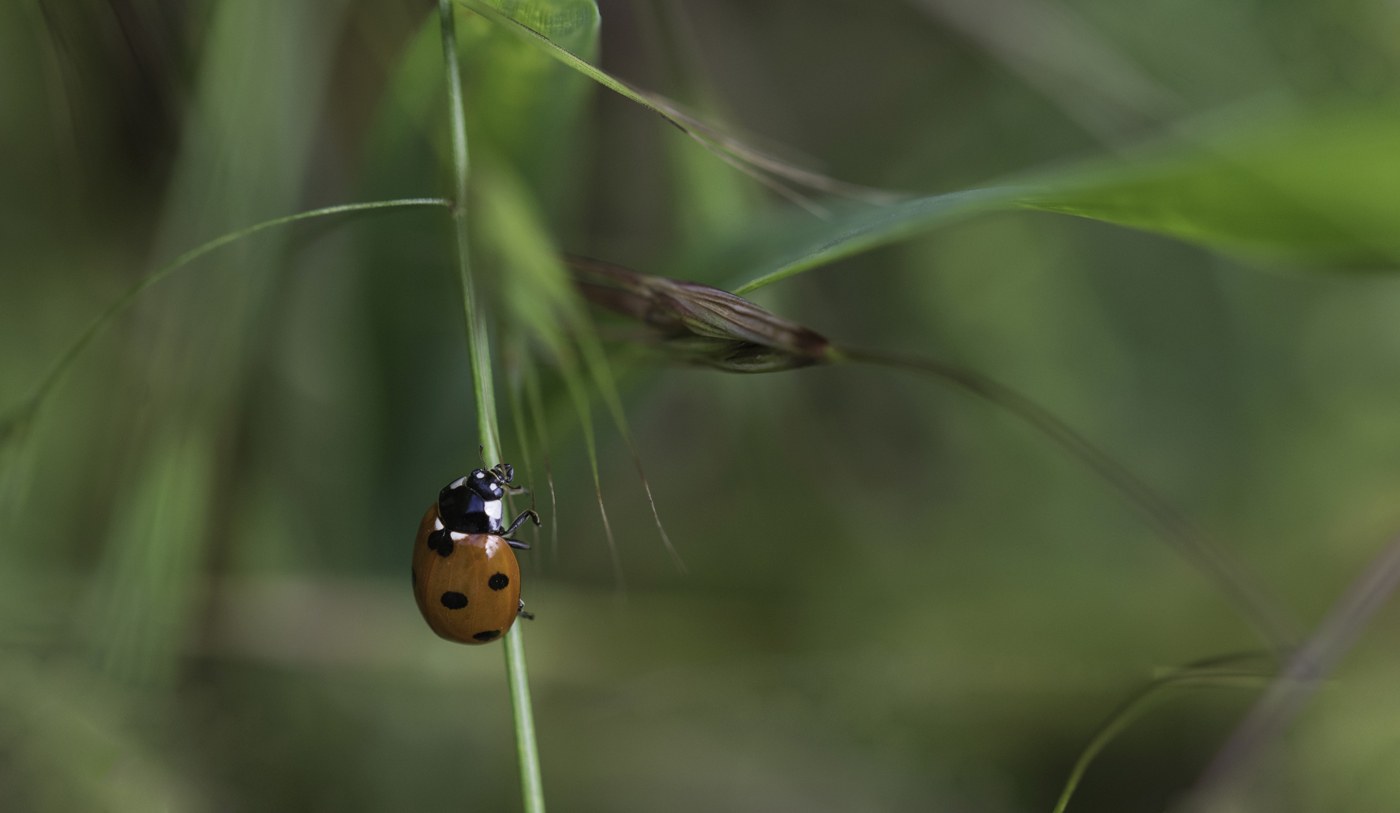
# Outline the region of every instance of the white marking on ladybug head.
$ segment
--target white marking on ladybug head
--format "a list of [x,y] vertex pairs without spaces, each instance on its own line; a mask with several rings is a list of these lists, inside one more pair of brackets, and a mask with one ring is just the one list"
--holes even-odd
[[451,539],[455,542],[459,542],[466,539],[468,536],[468,534],[455,532],[450,532]]
[[502,516],[502,502],[499,500],[490,500],[484,502],[485,513],[491,518],[496,520],[500,520]]
[[478,471],[475,475],[476,479],[481,479],[485,477],[485,473]]
[[462,477],[453,482],[449,484],[449,488],[453,489],[462,487],[466,481],[466,477]]
[[444,526],[440,518],[435,518],[434,523],[434,530],[443,530]]

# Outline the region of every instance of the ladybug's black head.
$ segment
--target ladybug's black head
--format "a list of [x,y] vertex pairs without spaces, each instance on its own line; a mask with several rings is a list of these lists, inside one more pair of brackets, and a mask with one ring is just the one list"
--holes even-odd
[[466,485],[485,500],[498,500],[503,499],[508,479],[504,480],[498,475],[496,469],[486,470],[479,469],[472,472],[466,479]]
[[502,500],[513,478],[513,468],[508,464],[501,464],[491,469],[476,469],[470,474],[453,482],[443,489],[444,496],[450,491],[462,494],[458,490],[464,488],[485,501]]
[[500,525],[501,503],[513,478],[513,468],[508,464],[500,464],[494,468],[474,470],[471,474],[453,481],[441,490],[438,501],[439,514],[445,526],[451,530],[463,533],[485,533]]

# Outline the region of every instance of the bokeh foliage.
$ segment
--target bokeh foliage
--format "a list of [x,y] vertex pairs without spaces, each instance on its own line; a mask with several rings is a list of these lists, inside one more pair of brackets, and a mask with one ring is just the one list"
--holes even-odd
[[[1276,4],[1218,0],[1124,6],[1080,0],[706,3],[545,0],[493,5],[612,73],[731,124],[769,152],[843,180],[911,194],[891,207],[825,200],[826,221],[773,196],[650,112],[599,88],[515,33],[458,7],[474,171],[469,213],[506,387],[524,354],[538,370],[549,450],[560,542],[523,556],[531,667],[547,789],[556,808],[582,810],[1049,810],[1076,758],[1109,713],[1165,668],[1261,645],[1227,603],[1091,476],[1026,427],[985,404],[888,370],[842,366],[747,377],[658,367],[606,321],[595,335],[555,249],[726,287],[781,269],[807,271],[753,295],[765,306],[842,341],[963,363],[1025,391],[1141,474],[1250,565],[1309,629],[1400,522],[1398,222],[1395,120],[1400,12],[1379,0]],[[449,223],[440,209],[263,232],[202,259],[150,291],[82,356],[44,408],[0,449],[0,802],[4,810],[390,810],[518,804],[500,652],[439,642],[416,617],[406,578],[409,536],[436,489],[475,464],[475,424]],[[442,195],[451,190],[437,21],[428,4],[398,0],[125,0],[104,6],[23,0],[0,9],[0,410],[20,403],[89,320],[150,268],[213,237],[270,218],[345,201]],[[1255,804],[1269,810],[1392,810],[1397,801],[1396,619],[1384,613],[1266,770]],[[1070,810],[1163,810],[1191,785],[1255,692],[1211,687],[1170,697],[1102,752]],[[679,574],[658,537],[627,444],[611,420],[579,421],[617,391],[666,525],[690,569]],[[595,501],[592,447],[628,590],[622,595]],[[531,466],[538,503],[547,491],[540,445]]]

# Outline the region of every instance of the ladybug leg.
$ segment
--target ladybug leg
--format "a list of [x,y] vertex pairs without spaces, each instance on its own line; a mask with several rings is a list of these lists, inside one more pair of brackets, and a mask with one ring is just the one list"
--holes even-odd
[[531,550],[531,545],[520,540],[507,537],[503,537],[510,547],[523,550]]
[[533,509],[528,509],[515,518],[511,525],[504,531],[504,535],[512,534],[527,518],[532,519],[537,528],[542,524],[537,513]]
[[524,601],[520,599],[517,615],[528,620],[534,620],[536,616],[524,610]]

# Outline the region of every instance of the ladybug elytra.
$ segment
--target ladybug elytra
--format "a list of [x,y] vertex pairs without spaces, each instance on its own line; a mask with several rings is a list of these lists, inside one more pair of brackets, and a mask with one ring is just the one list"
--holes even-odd
[[414,545],[411,575],[416,602],[426,622],[440,637],[466,644],[482,644],[494,640],[507,632],[518,614],[530,617],[520,599],[519,567],[511,548],[529,549],[529,545],[510,536],[527,518],[540,525],[539,516],[532,510],[523,511],[507,528],[502,521],[503,499],[513,478],[513,468],[507,463],[488,469],[479,469],[447,485],[423,517]]

